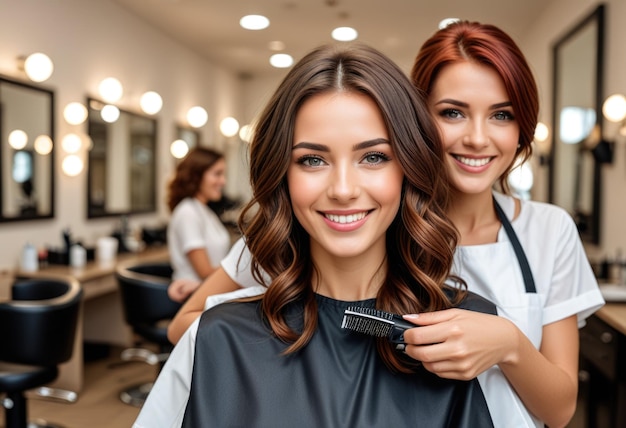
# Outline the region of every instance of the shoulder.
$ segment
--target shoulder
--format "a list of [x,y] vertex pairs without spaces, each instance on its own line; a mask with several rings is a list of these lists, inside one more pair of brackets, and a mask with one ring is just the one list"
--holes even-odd
[[252,301],[231,301],[218,304],[204,311],[200,319],[198,330],[198,336],[204,337],[218,335],[232,335],[238,332],[251,329],[262,324],[261,322],[261,314],[260,299]]

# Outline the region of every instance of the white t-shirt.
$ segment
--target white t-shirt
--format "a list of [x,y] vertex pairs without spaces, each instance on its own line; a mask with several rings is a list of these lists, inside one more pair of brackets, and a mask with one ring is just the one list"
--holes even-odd
[[[603,299],[583,248],[574,222],[564,210],[553,205],[531,201],[522,201],[520,215],[511,222],[526,255],[535,280],[536,294],[526,293],[520,267],[506,232],[501,228],[496,243],[472,246],[459,246],[455,253],[453,271],[467,282],[468,289],[489,299],[498,307],[499,315],[512,320],[539,349],[543,325],[577,315],[580,326],[584,325],[584,320],[605,303]],[[151,394],[133,428],[149,427],[151,421],[172,421],[171,425],[158,425],[165,427],[177,427],[181,424],[189,391],[197,326],[197,320],[187,331],[168,360],[155,386],[158,391]],[[544,427],[543,423],[530,414],[497,365],[478,376],[496,428]],[[265,290],[253,279],[250,268],[250,256],[243,238],[235,243],[227,256],[221,263],[227,274],[244,288],[226,296],[232,298],[242,294],[252,295],[261,293]],[[511,197],[494,192],[496,199],[509,219],[514,215],[514,202]],[[214,296],[208,298],[205,309],[215,304],[218,298]]]
[[228,253],[230,246],[230,236],[227,230],[218,217],[207,205],[194,198],[189,197],[182,200],[173,210],[167,232],[168,248],[173,269],[173,279],[179,279],[184,278],[202,280],[196,273],[187,256],[188,252],[195,249],[205,249],[213,267],[218,267],[220,262]]

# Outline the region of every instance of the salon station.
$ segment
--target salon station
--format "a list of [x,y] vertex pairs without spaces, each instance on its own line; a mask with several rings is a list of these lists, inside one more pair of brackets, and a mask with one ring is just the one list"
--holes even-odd
[[[252,11],[240,0],[189,1],[145,0],[0,0],[0,295],[0,427],[25,427],[25,420],[47,420],[69,428],[130,426],[140,409],[130,388],[153,381],[164,358],[163,320],[171,317],[181,305],[162,299],[172,274],[167,243],[168,211],[165,192],[179,162],[193,147],[206,146],[223,153],[227,163],[224,197],[218,214],[234,240],[239,236],[236,224],[240,206],[250,198],[246,156],[254,119],[291,64],[315,45],[332,41],[331,31],[337,27],[353,31],[336,40],[359,39],[385,52],[408,73],[421,42],[434,32],[439,21],[450,16],[494,24],[510,33],[523,50],[539,84],[541,109],[532,158],[514,171],[510,185],[519,197],[553,203],[566,209],[574,218],[607,304],[593,315],[581,331],[579,407],[570,427],[626,427],[626,131],[626,54],[625,2],[621,0],[537,0],[507,3],[485,0],[387,3],[382,11],[376,1],[332,0],[313,2],[269,0],[256,1]],[[270,21],[250,29],[241,28],[240,17],[263,13]],[[19,380],[1,380],[11,369],[25,373]],[[388,13],[387,24],[379,22],[380,13]]]

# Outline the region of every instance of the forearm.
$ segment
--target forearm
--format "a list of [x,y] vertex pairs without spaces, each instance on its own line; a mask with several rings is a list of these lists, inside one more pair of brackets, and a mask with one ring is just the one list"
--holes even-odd
[[510,357],[500,363],[499,366],[529,411],[551,428],[565,427],[574,414],[576,406],[578,385],[577,375],[578,369],[578,333],[574,317],[570,318],[559,322],[554,326],[544,327],[544,337],[541,352],[537,350],[525,335],[518,329],[517,336],[517,347]]

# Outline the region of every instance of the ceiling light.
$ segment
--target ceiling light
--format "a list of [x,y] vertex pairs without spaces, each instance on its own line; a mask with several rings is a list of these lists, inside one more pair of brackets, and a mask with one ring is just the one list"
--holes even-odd
[[275,54],[270,57],[270,63],[273,67],[280,68],[285,68],[290,67],[293,63],[293,59],[290,55],[286,54],[278,53],[280,54]]
[[252,125],[246,124],[241,127],[239,131],[239,136],[241,140],[247,143],[251,142],[253,130],[251,126]]
[[549,130],[547,126],[543,123],[542,122],[538,122],[536,126],[535,132],[534,135],[534,139],[539,142],[543,142],[546,141],[549,135]]
[[121,84],[117,79],[112,77],[108,77],[101,81],[99,85],[99,93],[102,98],[106,101],[110,103],[114,103],[118,101],[122,97],[123,93],[123,88]]
[[261,30],[266,28],[270,25],[270,21],[267,17],[260,15],[248,15],[240,18],[240,24],[244,29],[251,30]]
[[146,114],[153,115],[157,113],[161,110],[163,103],[161,96],[156,92],[152,91],[148,91],[143,94],[140,99],[140,105],[142,109]]
[[88,114],[87,110],[85,106],[78,102],[72,102],[65,106],[63,115],[67,123],[71,125],[78,125],[82,123],[86,120]]
[[358,36],[358,32],[354,28],[348,27],[338,27],[333,30],[331,34],[333,39],[340,41],[351,41],[355,40]]
[[42,53],[33,53],[26,58],[23,63],[23,68],[29,79],[35,82],[42,82],[46,80],[51,76],[54,69],[53,63],[49,57]]
[[439,29],[443,29],[452,24],[460,21],[460,19],[456,18],[445,18],[439,22],[438,27]]

